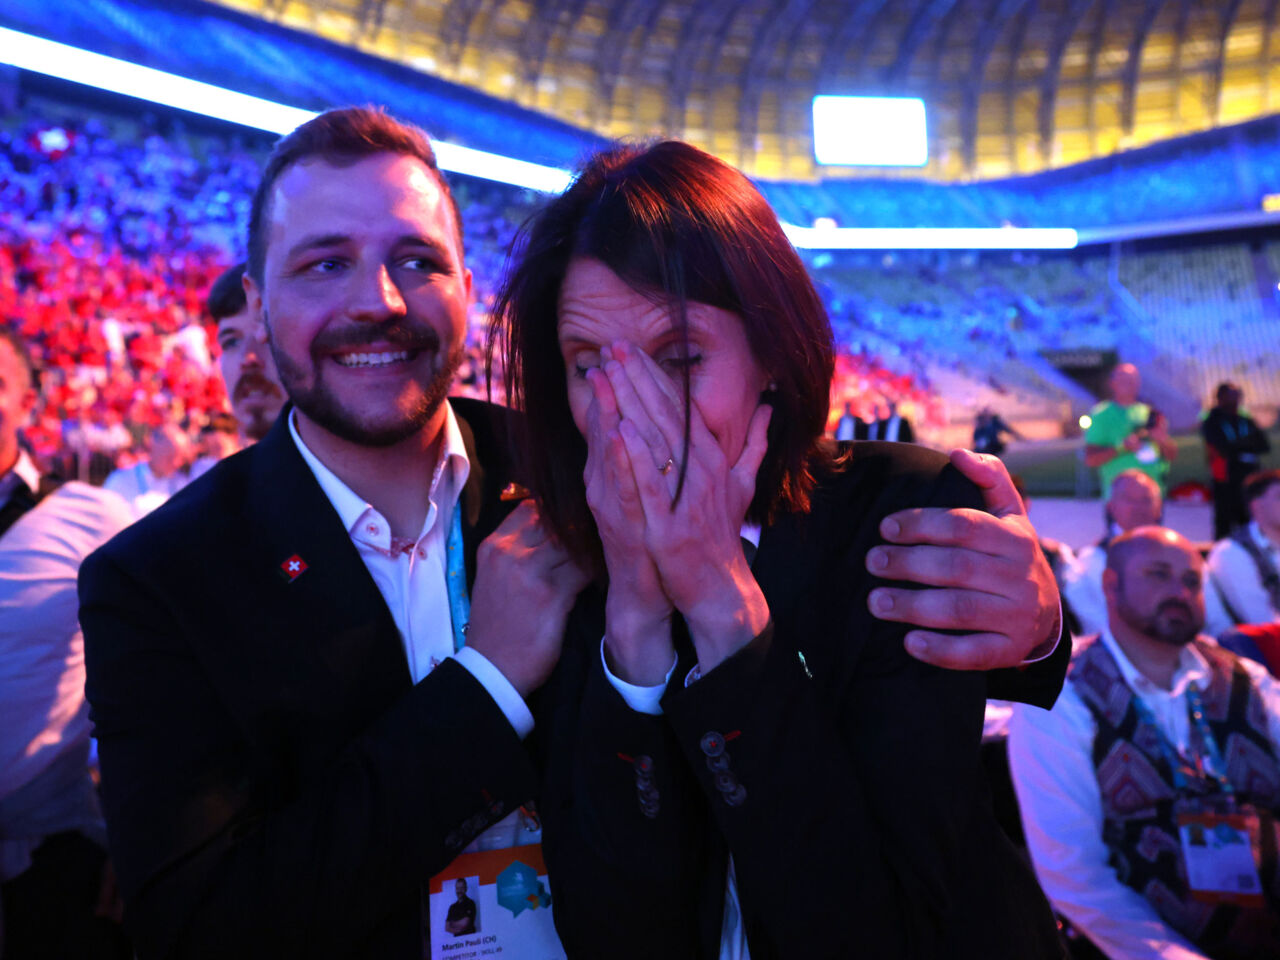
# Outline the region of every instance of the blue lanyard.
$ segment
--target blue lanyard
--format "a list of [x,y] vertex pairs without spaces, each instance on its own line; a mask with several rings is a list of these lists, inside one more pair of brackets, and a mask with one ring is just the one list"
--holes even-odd
[[452,626],[455,653],[464,647],[470,618],[470,601],[467,587],[464,546],[461,519],[461,501],[460,498],[454,509],[446,546],[446,582]]
[[[1216,781],[1225,796],[1232,797],[1235,791],[1226,776],[1226,768],[1216,740],[1204,717],[1203,702],[1197,685],[1193,683],[1188,686],[1186,695],[1191,723],[1203,746],[1206,757],[1196,756],[1195,769]],[[1188,782],[1184,769],[1191,764],[1180,755],[1166,736],[1146,704],[1135,693],[1133,701],[1134,707],[1140,718],[1155,730],[1161,750],[1173,773],[1175,788],[1186,789]],[[1190,746],[1194,755],[1195,748],[1193,735]]]

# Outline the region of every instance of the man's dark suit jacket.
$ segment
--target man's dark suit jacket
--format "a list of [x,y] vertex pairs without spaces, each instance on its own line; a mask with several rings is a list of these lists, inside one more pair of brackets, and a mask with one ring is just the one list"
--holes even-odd
[[[263,442],[224,462],[86,560],[79,576],[89,698],[99,740],[103,797],[111,850],[141,958],[360,957],[390,960],[423,956],[419,885],[446,866],[472,837],[536,792],[529,755],[496,704],[469,672],[448,660],[414,687],[399,634],[385,603],[333,508],[293,444],[283,415]],[[474,577],[476,547],[507,513],[497,494],[509,480],[505,409],[453,400],[472,465],[462,500],[468,578]],[[281,568],[296,555],[307,568],[292,581]]]
[[1052,657],[1021,672],[963,673],[940,670],[912,659],[903,650],[904,625],[878,621],[868,613],[867,594],[877,584],[863,564],[884,515],[907,506],[981,506],[981,495],[940,454],[906,443],[854,443],[848,468],[821,483],[808,516],[788,516],[764,530],[753,570],[771,608],[772,627],[745,649],[685,688],[693,651],[685,644],[658,718],[632,712],[606,679],[599,659],[604,605],[598,593],[583,594],[538,722],[558,748],[549,759],[540,809],[558,927],[571,958],[717,958],[728,852],[732,853],[751,957],[1017,960],[1061,956],[1055,922],[1029,868],[1011,847],[992,815],[978,752],[987,695],[1051,706],[1063,682],[1070,644],[1062,643]]

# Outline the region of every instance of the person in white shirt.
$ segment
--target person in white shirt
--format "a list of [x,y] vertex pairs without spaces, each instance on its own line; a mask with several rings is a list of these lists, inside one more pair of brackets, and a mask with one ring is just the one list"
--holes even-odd
[[1197,550],[1181,535],[1161,527],[1142,527],[1114,539],[1103,583],[1108,604],[1108,629],[1076,652],[1066,688],[1051,711],[1016,706],[1009,737],[1010,764],[1030,850],[1039,880],[1055,908],[1114,960],[1201,960],[1205,958],[1280,956],[1280,932],[1275,864],[1265,861],[1260,881],[1267,905],[1258,911],[1204,900],[1206,892],[1190,889],[1178,818],[1219,810],[1260,811],[1264,818],[1280,811],[1280,687],[1259,664],[1233,656],[1199,633],[1204,619],[1203,563]]
[[31,415],[37,400],[36,374],[24,345],[11,330],[0,326],[0,941],[7,956],[120,956],[99,952],[104,942],[125,940],[118,927],[95,917],[95,906],[107,907],[111,899],[104,824],[91,777],[89,716],[84,694],[83,640],[77,620],[76,576],[82,559],[133,520],[127,505],[115,495],[83,483],[68,483],[52,490],[18,440],[18,432]]
[[117,494],[130,504],[136,516],[140,517],[155,509],[191,481],[192,444],[184,431],[177,424],[167,423],[153,429],[149,437],[150,457],[129,467],[116,469],[105,479],[104,488]]
[[1215,544],[1208,557],[1209,588],[1220,603],[1211,606],[1206,628],[1209,633],[1219,636],[1237,624],[1250,624],[1280,621],[1280,470],[1270,470],[1252,475],[1244,484],[1244,496],[1251,522]]
[[1129,469],[1119,474],[1113,482],[1110,496],[1106,503],[1108,534],[1097,543],[1085,547],[1064,570],[1061,582],[1063,598],[1078,622],[1081,636],[1089,636],[1104,631],[1107,620],[1107,606],[1102,584],[1109,544],[1119,535],[1135,528],[1159,523],[1163,510],[1162,496],[1157,481],[1138,469]]

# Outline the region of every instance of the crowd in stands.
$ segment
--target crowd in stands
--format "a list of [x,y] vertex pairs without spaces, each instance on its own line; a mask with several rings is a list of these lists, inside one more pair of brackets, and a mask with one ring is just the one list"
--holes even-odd
[[[161,136],[154,120],[78,119],[54,107],[0,127],[0,317],[26,339],[42,372],[43,402],[25,438],[41,467],[100,483],[115,466],[129,467],[144,450],[148,431],[167,422],[181,423],[194,436],[226,407],[225,390],[212,365],[213,325],[203,303],[213,280],[243,253],[241,239],[263,152],[234,139],[172,130]],[[466,246],[477,279],[468,351],[457,392],[475,396],[486,395],[482,347],[489,306],[516,228],[537,202],[534,193],[459,177],[455,193],[466,211]]]

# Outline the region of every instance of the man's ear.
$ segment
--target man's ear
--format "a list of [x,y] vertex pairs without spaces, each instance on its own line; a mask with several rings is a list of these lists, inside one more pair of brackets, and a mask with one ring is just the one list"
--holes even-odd
[[262,299],[260,287],[247,270],[242,276],[242,287],[245,293],[248,308],[254,320],[260,321],[262,314]]
[[1104,595],[1109,603],[1113,601],[1119,594],[1120,577],[1116,571],[1110,568],[1103,570],[1102,579],[1102,584]]

